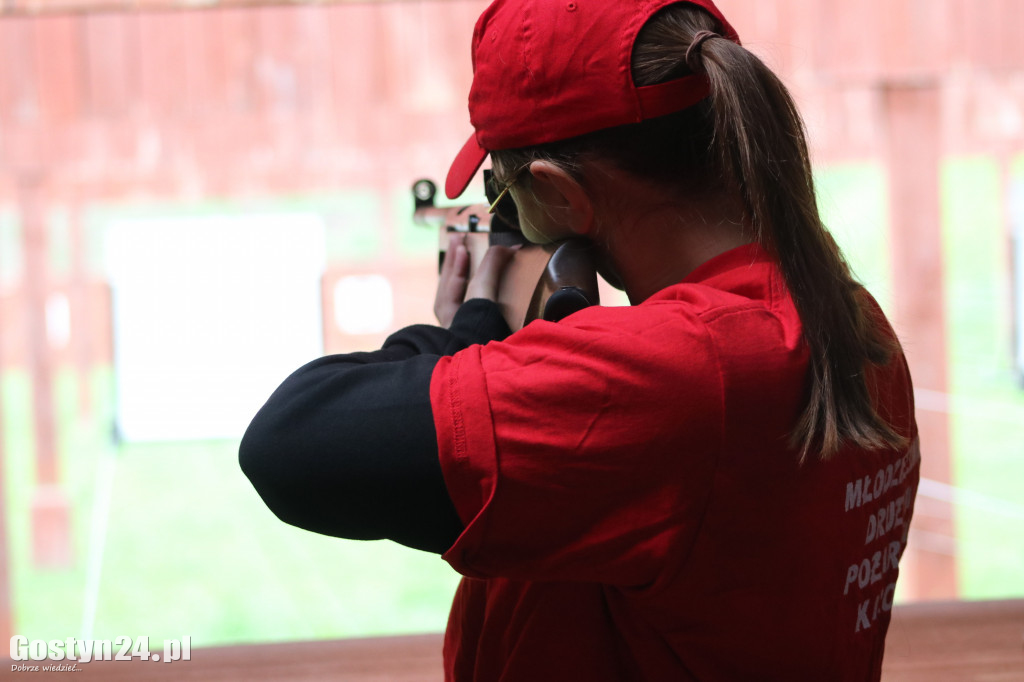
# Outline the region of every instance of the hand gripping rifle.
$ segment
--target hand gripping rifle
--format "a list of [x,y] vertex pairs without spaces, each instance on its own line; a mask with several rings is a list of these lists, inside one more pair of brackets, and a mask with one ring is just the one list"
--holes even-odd
[[[576,311],[599,302],[594,247],[581,238],[543,245],[531,244],[520,230],[514,202],[509,194],[503,197],[497,211],[491,215],[486,204],[440,207],[433,205],[437,187],[431,180],[422,179],[412,185],[415,203],[414,218],[415,223],[439,228],[439,270],[444,258],[450,233],[464,233],[470,256],[470,276],[474,273],[488,247],[492,245],[521,246],[514,256],[501,281],[497,301],[510,328],[515,331],[536,319],[557,321]],[[494,187],[485,170],[485,182],[489,200],[493,201]]]

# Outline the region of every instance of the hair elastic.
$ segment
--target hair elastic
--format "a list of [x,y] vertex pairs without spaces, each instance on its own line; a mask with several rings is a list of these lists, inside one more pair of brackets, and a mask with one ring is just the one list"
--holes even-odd
[[695,34],[684,56],[684,61],[693,73],[700,73],[704,72],[703,65],[693,59],[703,42],[713,37],[722,37],[713,31],[701,30]]

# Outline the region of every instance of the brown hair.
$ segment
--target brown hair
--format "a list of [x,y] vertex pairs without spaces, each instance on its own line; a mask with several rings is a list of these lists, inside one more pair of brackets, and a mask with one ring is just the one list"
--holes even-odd
[[759,243],[775,255],[799,313],[810,354],[809,399],[790,437],[802,460],[815,451],[824,460],[848,444],[865,449],[902,446],[906,440],[876,413],[865,372],[867,364],[886,364],[899,344],[873,312],[862,287],[854,278],[835,241],[820,220],[802,120],[785,86],[759,58],[729,39],[698,37],[699,32],[723,30],[711,15],[689,4],[676,4],[658,13],[640,32],[633,53],[633,80],[639,85],[656,84],[692,73],[686,55],[696,36],[701,42],[690,54],[690,62],[701,69],[710,82],[711,97],[681,112],[637,124],[614,128],[534,148],[491,152],[496,172],[501,176],[540,158],[559,164],[584,183],[581,160],[600,157],[685,197],[725,191],[741,198]]

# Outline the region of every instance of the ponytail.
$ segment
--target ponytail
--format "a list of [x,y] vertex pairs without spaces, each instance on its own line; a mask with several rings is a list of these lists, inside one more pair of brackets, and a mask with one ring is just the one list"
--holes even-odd
[[[820,220],[803,122],[790,95],[776,75],[756,56],[731,40],[711,38],[711,33],[720,30],[712,16],[688,5],[676,5],[655,17],[640,34],[634,54],[634,75],[642,84],[672,63],[707,76],[711,90],[709,105],[714,122],[710,161],[740,194],[760,244],[776,257],[799,314],[810,353],[809,400],[791,436],[791,444],[799,450],[801,461],[814,451],[823,459],[835,454],[846,442],[866,450],[900,446],[904,439],[875,412],[865,374],[866,364],[885,364],[897,348],[896,339],[884,330],[869,309],[863,288],[856,282],[834,239]],[[675,60],[664,55],[669,36],[675,37]]]

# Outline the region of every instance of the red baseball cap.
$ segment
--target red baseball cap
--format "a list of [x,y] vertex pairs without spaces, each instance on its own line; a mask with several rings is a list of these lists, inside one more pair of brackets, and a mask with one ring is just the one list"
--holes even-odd
[[472,43],[474,78],[469,97],[470,118],[475,131],[454,160],[447,177],[445,191],[451,200],[462,194],[490,151],[537,145],[670,114],[696,104],[709,94],[706,76],[690,75],[660,84],[636,87],[631,75],[631,59],[635,37],[650,17],[668,5],[685,3],[703,8],[722,24],[723,36],[738,43],[740,38],[711,0],[495,0],[477,20]]

